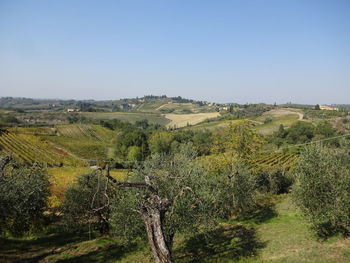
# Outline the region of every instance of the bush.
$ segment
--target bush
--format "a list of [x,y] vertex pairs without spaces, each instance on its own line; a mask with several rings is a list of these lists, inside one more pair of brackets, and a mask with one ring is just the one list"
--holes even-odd
[[314,145],[307,148],[302,154],[296,172],[296,183],[293,189],[293,194],[295,202],[309,219],[317,235],[321,237],[326,237],[338,232],[349,235],[350,228],[350,155],[344,148],[336,150],[327,148],[319,145]]

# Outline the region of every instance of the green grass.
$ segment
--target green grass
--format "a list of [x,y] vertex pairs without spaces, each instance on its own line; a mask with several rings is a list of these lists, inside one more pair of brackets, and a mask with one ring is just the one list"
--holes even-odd
[[[268,135],[273,133],[273,132],[277,131],[280,125],[283,124],[285,128],[288,127],[297,121],[299,117],[297,114],[287,114],[283,115],[264,115],[254,119],[256,121],[261,123],[256,126],[256,130],[260,133],[264,135]],[[264,123],[265,119],[270,117],[271,119],[272,117],[272,121],[267,123]]]
[[79,139],[72,138],[59,136],[51,136],[46,138],[46,140],[50,141],[55,144],[63,148],[68,151],[68,152],[87,160],[92,159],[103,159],[107,157],[108,147],[108,143],[99,141],[97,140],[81,138]]
[[300,212],[296,209],[289,196],[281,196],[276,206],[277,216],[270,219],[266,222],[257,227],[257,232],[261,241],[266,244],[264,249],[262,249],[259,256],[262,261],[271,262],[350,262],[350,256],[348,252],[350,248],[350,240],[339,237],[333,237],[326,241],[318,241],[314,235],[310,230],[307,222]]
[[[289,195],[282,195],[273,198],[275,205],[261,210],[242,221],[233,220],[224,222],[208,235],[201,233],[194,237],[187,239],[181,236],[176,237],[174,245],[174,257],[177,262],[313,262],[350,262],[350,239],[336,236],[324,241],[317,240],[310,230],[307,222],[293,204]],[[150,251],[146,243],[140,241],[130,245],[123,244],[118,238],[96,237],[90,240],[87,234],[47,234],[25,239],[0,239],[0,254],[1,262],[39,262],[93,262],[152,262]]]

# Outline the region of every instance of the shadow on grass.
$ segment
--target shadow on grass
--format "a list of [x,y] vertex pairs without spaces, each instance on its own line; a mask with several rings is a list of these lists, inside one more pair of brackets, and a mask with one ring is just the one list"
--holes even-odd
[[106,246],[97,250],[90,252],[86,254],[66,259],[57,260],[56,262],[63,263],[76,263],[97,262],[113,262],[122,258],[128,253],[138,250],[136,245],[130,245],[126,246],[113,244],[113,245]]
[[238,219],[239,221],[248,223],[259,224],[263,223],[267,221],[272,218],[276,217],[277,215],[274,206],[264,206],[257,210],[245,215],[241,218]]
[[[122,258],[126,253],[131,252],[137,249],[136,245],[129,245],[127,246],[116,244],[116,241],[111,241],[107,238],[99,241],[92,245],[92,251],[82,255],[74,256],[75,249],[80,255],[79,251],[81,248],[80,242],[87,241],[89,240],[89,234],[60,233],[48,236],[40,237],[32,240],[16,239],[11,238],[11,239],[0,238],[0,262],[9,262],[13,263],[22,262],[37,262],[50,256],[61,258],[65,254],[72,254],[68,259],[59,259],[54,262],[106,262]],[[107,241],[104,245],[103,241]]]
[[55,253],[55,249],[61,246],[72,244],[83,241],[88,239],[88,234],[75,235],[68,233],[61,233],[52,235],[40,237],[33,239],[25,240],[27,239],[4,238],[0,238],[0,257],[6,262],[37,262],[42,259],[51,254]]
[[203,234],[199,234],[192,238],[191,238],[184,242],[183,246],[175,253],[182,256],[177,257],[182,262],[223,262],[230,260],[238,259],[242,257],[253,257],[257,255],[257,250],[264,247],[264,244],[257,240],[255,230],[251,229],[248,229],[241,225],[229,225],[224,227],[224,226],[217,229]]

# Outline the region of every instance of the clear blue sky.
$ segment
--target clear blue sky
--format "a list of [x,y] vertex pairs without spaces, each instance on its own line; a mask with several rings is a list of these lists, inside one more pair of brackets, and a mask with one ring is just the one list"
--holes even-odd
[[196,99],[220,102],[251,102],[284,103],[289,101],[303,103],[350,103],[350,0],[339,1],[335,0],[258,0],[226,1],[216,0],[208,1],[200,0],[88,1],[68,0],[32,1],[0,0],[0,96],[15,96],[41,98],[112,99],[141,96],[149,94],[187,97]]

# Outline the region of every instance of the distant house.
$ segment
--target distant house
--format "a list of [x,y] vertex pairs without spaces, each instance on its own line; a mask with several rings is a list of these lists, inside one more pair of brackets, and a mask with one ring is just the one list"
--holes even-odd
[[79,112],[79,109],[74,109],[71,108],[67,109],[67,112]]
[[219,107],[219,110],[228,110],[230,108],[226,106],[222,106],[224,107]]
[[320,105],[320,109],[322,110],[326,110],[335,111],[340,110],[338,108],[334,107],[332,107],[324,105]]

